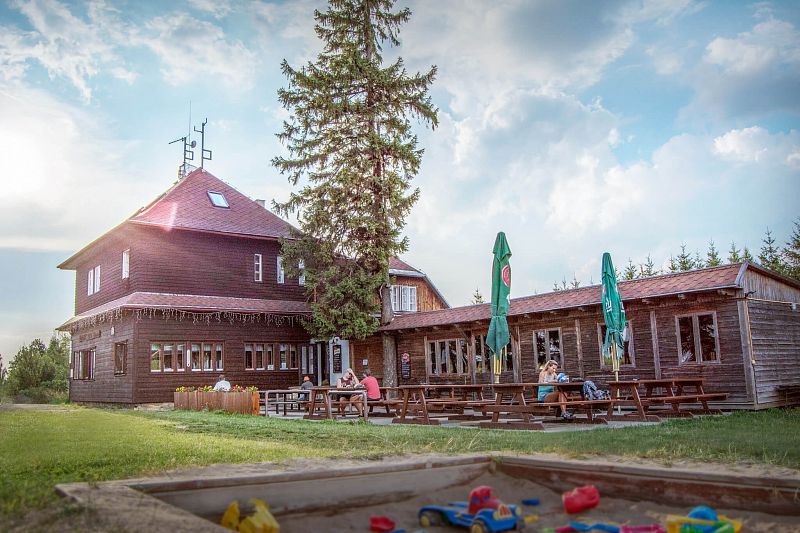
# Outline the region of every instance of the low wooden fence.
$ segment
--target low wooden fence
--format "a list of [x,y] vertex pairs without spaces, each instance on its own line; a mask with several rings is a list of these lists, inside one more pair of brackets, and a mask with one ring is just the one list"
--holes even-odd
[[235,413],[259,415],[259,393],[250,391],[238,392],[196,391],[189,392],[174,392],[174,399],[175,409],[194,410],[222,410]]

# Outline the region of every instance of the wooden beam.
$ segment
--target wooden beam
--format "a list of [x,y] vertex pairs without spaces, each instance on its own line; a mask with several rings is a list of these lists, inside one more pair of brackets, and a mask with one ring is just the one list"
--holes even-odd
[[580,320],[575,318],[575,323],[577,350],[577,359],[579,370],[579,375],[582,380],[584,378],[584,374],[583,355],[581,333]]
[[661,373],[660,356],[658,340],[658,331],[657,327],[656,314],[655,310],[650,310],[650,318],[651,338],[654,363],[654,371],[656,379],[661,379]]

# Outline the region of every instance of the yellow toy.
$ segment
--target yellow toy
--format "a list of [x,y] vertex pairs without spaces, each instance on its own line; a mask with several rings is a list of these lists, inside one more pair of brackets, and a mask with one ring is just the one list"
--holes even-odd
[[231,503],[228,507],[221,520],[221,525],[226,528],[241,533],[280,533],[280,527],[277,521],[269,511],[269,507],[260,499],[251,499],[250,503],[254,505],[255,509],[254,514],[240,521],[240,512],[237,500]]

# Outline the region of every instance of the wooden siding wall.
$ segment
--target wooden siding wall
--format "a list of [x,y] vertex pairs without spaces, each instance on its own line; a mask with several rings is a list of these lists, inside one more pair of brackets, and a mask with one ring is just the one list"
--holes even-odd
[[[122,320],[111,324],[104,324],[82,330],[72,336],[72,351],[95,349],[94,380],[76,380],[70,379],[70,400],[74,402],[131,403],[133,398],[134,368],[132,355],[135,333],[135,324],[133,318],[127,317]],[[128,350],[127,362],[125,374],[115,375],[113,357],[114,343],[127,342]],[[100,336],[94,339],[80,340],[81,336],[94,336],[98,331]],[[110,334],[113,325],[114,335]]]
[[[107,302],[137,291],[274,299],[279,300],[305,300],[304,288],[295,279],[286,277],[284,285],[277,283],[277,256],[279,252],[279,242],[271,240],[242,238],[181,230],[166,231],[155,227],[144,227],[126,224],[108,236],[85,255],[76,271],[76,315]],[[101,264],[101,287],[99,293],[87,296],[87,270]],[[121,277],[122,252],[130,248],[130,277],[124,281]],[[254,256],[257,252],[262,254],[262,282],[254,282]]]
[[[158,315],[152,319],[144,318],[138,321],[127,312],[122,321],[114,323],[115,335],[109,336],[110,325],[80,331],[101,330],[101,338],[83,342],[78,341],[80,333],[73,336],[73,350],[96,347],[95,379],[91,381],[70,380],[70,398],[74,402],[132,403],[172,402],[174,390],[180,386],[194,386],[213,385],[217,380],[220,371],[192,371],[157,373],[150,372],[150,342],[190,342],[223,341],[224,373],[233,385],[256,386],[260,389],[274,389],[300,385],[300,369],[271,371],[245,370],[244,347],[245,342],[284,342],[309,343],[309,336],[300,325],[280,327],[261,323],[217,322],[195,324],[190,320],[181,321],[165,320]],[[113,343],[128,340],[128,367],[125,376],[113,376]]]
[[[682,300],[674,298],[651,304],[628,304],[625,309],[632,324],[635,366],[620,368],[620,379],[654,379],[658,368],[662,377],[685,376],[700,376],[705,378],[707,392],[720,391],[729,392],[732,403],[745,404],[749,403],[744,371],[737,302],[734,298],[710,295]],[[574,310],[522,319],[510,318],[511,333],[519,342],[523,381],[537,381],[539,370],[536,366],[533,335],[539,329],[561,329],[563,370],[572,377],[581,377],[602,384],[613,379],[611,369],[601,368],[600,347],[596,326],[604,321],[598,305],[584,311]],[[716,312],[720,350],[720,362],[679,365],[677,332],[675,316],[698,312]],[[484,333],[488,327],[487,323],[474,325],[470,331],[462,326],[397,333],[398,355],[406,351],[411,355],[412,377],[407,383],[451,381],[461,382],[465,376],[427,377],[424,341],[459,338]],[[514,381],[515,377],[511,372],[501,375],[501,382]],[[656,323],[657,337],[654,344],[652,333],[652,322]],[[654,345],[658,352],[658,364],[654,356]],[[489,382],[487,375],[476,381]]]
[[747,270],[744,275],[742,281],[742,287],[746,293],[754,293],[749,295],[756,298],[776,301],[800,303],[800,289],[795,288],[772,278],[751,270]]
[[216,382],[220,371],[192,371],[161,373],[150,373],[150,343],[155,342],[180,341],[184,340],[190,342],[223,341],[224,373],[231,385],[255,386],[261,389],[276,389],[298,386],[301,382],[300,369],[267,371],[263,370],[245,370],[244,353],[244,344],[250,342],[309,342],[309,336],[301,326],[279,326],[257,323],[219,322],[212,320],[210,324],[200,323],[194,324],[189,320],[181,321],[167,320],[157,317],[153,319],[143,319],[137,323],[136,341],[133,352],[135,358],[136,372],[135,403],[172,402],[174,389],[179,386],[193,386],[212,385]]
[[[351,366],[360,379],[364,370],[368,367],[373,375],[381,384],[384,376],[383,368],[383,348],[382,339],[379,335],[375,335],[361,341],[350,341],[350,360]],[[368,361],[367,365],[363,365],[364,358]],[[400,356],[400,352],[398,352],[398,360]]]
[[419,312],[438,310],[447,308],[445,303],[430,286],[425,278],[405,276],[391,276],[395,279],[394,284],[399,285],[413,286],[417,288],[417,308]]
[[[750,323],[750,333],[752,341],[755,364],[754,371],[758,405],[763,406],[783,405],[795,403],[799,400],[797,392],[800,387],[800,305],[754,300],[747,300]],[[794,387],[794,390],[782,390],[781,387]]]

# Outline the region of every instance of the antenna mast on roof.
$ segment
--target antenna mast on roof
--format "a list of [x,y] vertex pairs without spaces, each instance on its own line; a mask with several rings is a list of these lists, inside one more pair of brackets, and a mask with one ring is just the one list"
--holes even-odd
[[212,151],[204,148],[205,127],[208,121],[207,122],[207,118],[201,123],[201,129],[194,128],[194,132],[201,133],[201,160],[200,169],[204,168],[204,160],[212,160]]
[[196,145],[196,141],[189,142],[187,136],[186,136],[173,140],[168,144],[171,144],[182,141],[183,145],[183,163],[179,166],[178,175],[179,180],[186,176],[186,175],[197,167],[188,163],[188,161],[192,161],[194,157],[194,151],[192,150]]

